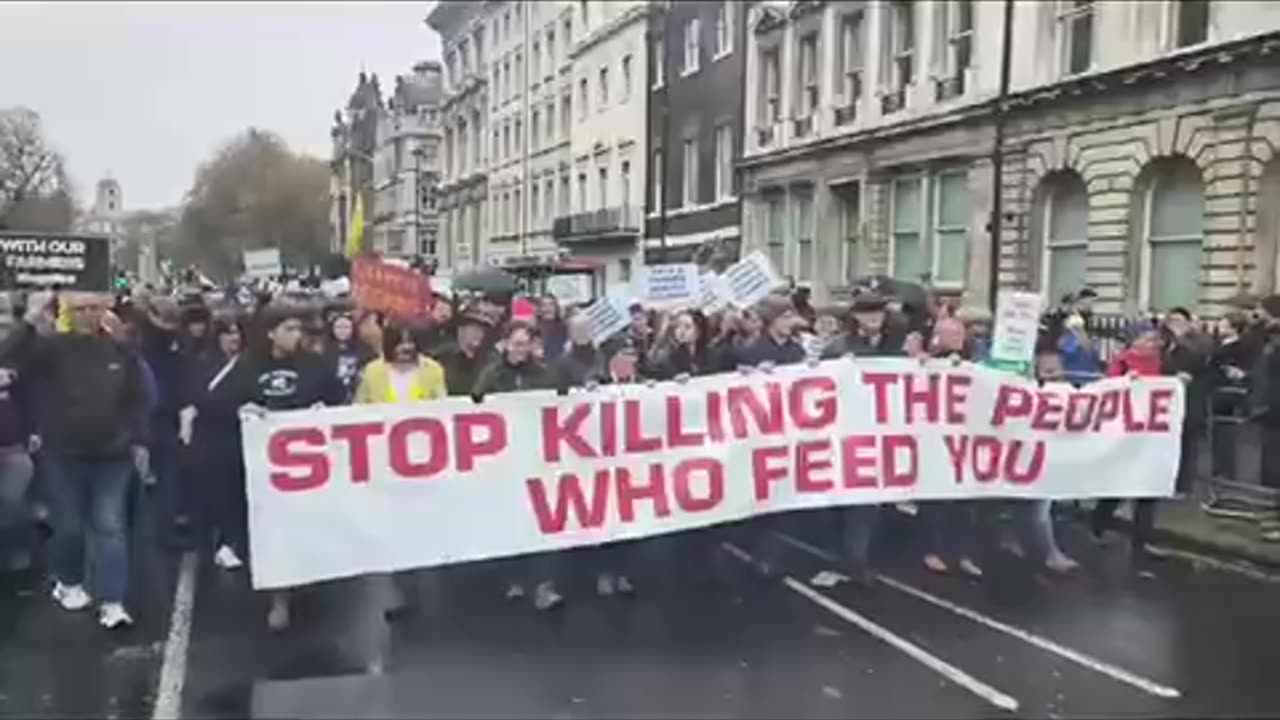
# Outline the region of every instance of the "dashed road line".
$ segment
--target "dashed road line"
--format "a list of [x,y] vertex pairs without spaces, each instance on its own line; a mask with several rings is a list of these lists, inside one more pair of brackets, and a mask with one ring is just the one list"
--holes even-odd
[[[1014,713],[1020,707],[1017,699],[981,681],[957,667],[934,655],[860,614],[788,575],[782,578],[783,584],[789,589],[885,643],[899,650],[913,659],[996,707]],[[740,548],[730,543],[724,543],[720,546],[727,552],[748,565],[755,565],[755,559]]]
[[[932,594],[884,574],[876,574],[877,579],[884,585],[994,630],[1018,639],[1040,649],[1153,695],[1162,698],[1177,698],[1181,696],[1180,690],[1155,682],[1112,664],[1090,656],[1031,632],[992,618],[981,613]],[[837,562],[838,558],[828,551],[783,533],[777,533],[778,538],[785,543],[829,562]]]
[[185,681],[197,578],[198,556],[196,552],[187,552],[182,556],[172,607],[167,638],[165,642],[163,657],[152,715],[152,720],[177,720],[181,714],[183,689]]

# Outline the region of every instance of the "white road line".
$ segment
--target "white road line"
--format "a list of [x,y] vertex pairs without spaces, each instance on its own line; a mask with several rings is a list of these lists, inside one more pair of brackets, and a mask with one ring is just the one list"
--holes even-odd
[[[883,574],[877,574],[877,579],[889,587],[946,610],[996,631],[1006,634],[1089,669],[1135,687],[1149,694],[1164,698],[1178,698],[1182,694],[1175,688],[1160,684],[1119,667],[1059,644],[1049,639],[989,617]],[[838,559],[829,552],[786,534],[778,533],[779,540],[830,562],[834,562]]]
[[172,608],[169,626],[152,715],[152,720],[177,720],[181,714],[183,687],[185,682],[187,661],[197,578],[198,557],[196,552],[186,552],[182,558]]
[[[979,680],[869,619],[790,576],[784,576],[782,580],[786,587],[885,643],[901,651],[913,659],[940,674],[952,683],[969,691],[996,707],[1011,712],[1016,712],[1020,705],[1016,699]],[[720,547],[746,564],[755,565],[755,560],[743,550],[729,543],[723,543]]]

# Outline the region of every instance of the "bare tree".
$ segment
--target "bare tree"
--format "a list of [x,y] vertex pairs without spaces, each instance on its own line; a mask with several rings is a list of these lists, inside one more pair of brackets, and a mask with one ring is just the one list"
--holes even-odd
[[21,107],[0,110],[0,228],[53,231],[68,231],[74,218],[74,206],[62,158],[48,143],[44,135],[40,117],[35,111]]

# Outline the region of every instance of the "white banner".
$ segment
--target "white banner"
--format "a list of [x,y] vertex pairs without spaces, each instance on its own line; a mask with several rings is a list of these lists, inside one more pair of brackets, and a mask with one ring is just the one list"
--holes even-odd
[[371,572],[387,572],[645,537],[787,510],[868,503],[1001,497],[1051,498],[1168,496],[1173,490],[1184,404],[1182,384],[1175,378],[1109,379],[1082,388],[1042,388],[1010,374],[970,365],[897,359],[843,359],[743,376],[722,375],[654,386],[611,386],[563,397],[544,391],[491,396],[478,406],[468,397],[405,405],[372,405],[273,414],[247,423],[243,436],[249,500],[253,581],[256,588],[286,587]]

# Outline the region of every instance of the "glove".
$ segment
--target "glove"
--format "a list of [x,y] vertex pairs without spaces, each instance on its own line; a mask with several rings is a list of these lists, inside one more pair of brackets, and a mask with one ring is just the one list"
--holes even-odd
[[189,446],[193,440],[194,422],[198,414],[198,410],[193,406],[187,406],[180,411],[179,416],[179,437],[181,444]]

